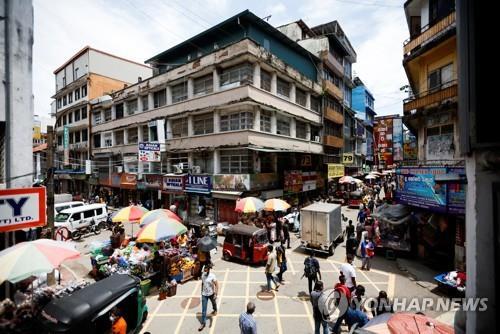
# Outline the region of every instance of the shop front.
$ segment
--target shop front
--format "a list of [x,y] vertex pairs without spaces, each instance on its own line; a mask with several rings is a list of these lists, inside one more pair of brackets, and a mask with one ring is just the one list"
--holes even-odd
[[327,164],[327,168],[328,188],[328,195],[331,196],[336,196],[336,194],[340,189],[339,185],[338,180],[345,175],[345,168],[343,164],[336,164],[330,163],[332,164]]
[[314,200],[323,194],[324,180],[320,172],[314,171],[291,170],[284,172],[284,198],[291,206],[301,206]]
[[139,191],[139,197],[142,204],[149,210],[160,208],[161,206],[160,199],[161,201],[161,193],[163,182],[162,175],[156,174],[142,174],[142,181],[137,183],[137,188]]
[[[139,199],[137,189],[137,175],[129,173],[120,173],[120,180],[119,187],[120,193],[119,200],[123,206],[129,205],[129,203],[138,203]],[[113,186],[115,183],[114,176],[113,174],[112,179]]]
[[55,193],[70,193],[74,195],[75,199],[81,200],[83,195],[86,198],[89,192],[88,176],[85,172],[85,170],[62,169],[60,170],[55,170],[54,177],[55,181]]
[[187,216],[187,196],[185,192],[185,183],[187,175],[185,174],[167,174],[163,176],[162,199],[161,199],[163,208],[171,208],[174,204],[176,212],[181,218],[185,219]]
[[212,175],[193,175],[189,174],[186,176],[185,187],[185,192],[187,196],[187,209],[185,213],[186,219],[189,221],[204,220],[208,219],[213,221],[215,218],[214,202],[211,194],[212,190]]

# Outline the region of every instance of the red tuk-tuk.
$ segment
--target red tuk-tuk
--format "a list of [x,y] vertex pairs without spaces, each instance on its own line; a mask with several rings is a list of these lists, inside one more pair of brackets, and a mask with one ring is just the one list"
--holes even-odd
[[265,229],[260,228],[243,224],[236,224],[238,225],[233,225],[227,230],[223,246],[223,257],[227,262],[233,258],[240,259],[246,263],[255,264],[264,264],[267,260],[267,246],[268,242],[267,233]]
[[349,193],[348,202],[348,207],[355,207],[359,208],[359,207],[363,202],[363,196],[362,192],[358,191],[353,191]]

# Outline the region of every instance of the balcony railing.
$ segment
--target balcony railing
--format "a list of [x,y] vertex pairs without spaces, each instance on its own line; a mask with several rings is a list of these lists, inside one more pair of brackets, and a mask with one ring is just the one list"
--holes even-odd
[[343,101],[343,92],[334,84],[328,80],[323,79],[323,86],[326,91],[331,94],[335,96],[341,101]]
[[337,124],[343,124],[344,122],[344,118],[342,114],[329,107],[326,107],[324,116],[329,120]]
[[424,43],[429,41],[438,35],[445,32],[451,27],[455,25],[455,21],[456,17],[455,11],[454,11],[439,21],[434,24],[430,26],[426,26],[421,29],[421,34],[411,39],[406,40],[404,43],[404,55],[407,55],[416,48],[420,46]]
[[335,58],[330,52],[326,51],[324,51],[321,56],[323,60],[332,71],[336,72],[339,76],[344,76],[344,67],[340,62],[340,61]]
[[403,109],[405,114],[407,114],[412,110],[419,109],[457,96],[457,81],[453,80],[440,85],[434,89],[417,94],[404,100]]
[[329,135],[325,135],[324,138],[324,145],[325,145],[337,148],[341,148],[344,146],[344,142],[343,138],[335,136]]

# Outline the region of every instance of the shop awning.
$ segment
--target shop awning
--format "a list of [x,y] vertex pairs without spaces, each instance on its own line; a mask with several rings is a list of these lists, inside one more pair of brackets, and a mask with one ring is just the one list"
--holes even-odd
[[283,196],[284,192],[283,193],[283,189],[273,189],[275,190],[270,190],[262,191],[260,197],[263,199],[279,198]]
[[222,199],[235,200],[242,196],[242,192],[234,191],[216,191],[212,190],[212,197],[215,198]]
[[246,147],[250,150],[258,151],[263,152],[290,152],[290,150],[278,149],[268,148],[256,147],[248,146],[250,147]]

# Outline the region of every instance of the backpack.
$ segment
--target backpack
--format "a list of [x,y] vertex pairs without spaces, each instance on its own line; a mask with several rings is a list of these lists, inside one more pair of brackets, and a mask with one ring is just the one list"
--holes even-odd
[[317,273],[317,269],[313,262],[314,261],[310,258],[306,258],[305,262],[304,263],[305,267],[304,268],[304,275],[309,278],[311,278],[315,277]]

